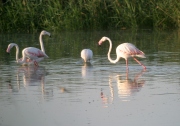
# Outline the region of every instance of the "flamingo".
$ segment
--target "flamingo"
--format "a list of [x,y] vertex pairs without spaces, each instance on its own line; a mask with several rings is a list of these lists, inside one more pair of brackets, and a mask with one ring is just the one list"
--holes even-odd
[[125,59],[126,63],[126,67],[127,71],[129,69],[128,66],[128,58],[131,57],[139,64],[144,68],[145,71],[146,67],[139,61],[135,58],[135,56],[138,57],[142,58],[146,58],[144,53],[132,44],[130,43],[123,43],[119,45],[116,49],[116,53],[117,57],[116,60],[112,60],[110,56],[110,55],[112,48],[112,44],[111,40],[107,37],[102,37],[98,43],[100,46],[104,41],[108,40],[110,45],[109,50],[107,56],[108,54],[108,60],[112,63],[117,63],[120,59],[121,57]]
[[46,31],[43,30],[40,34],[39,41],[40,39],[40,42],[41,50],[37,48],[33,47],[28,47],[22,50],[22,57],[23,58],[19,59],[19,48],[17,44],[15,43],[11,43],[9,44],[7,49],[6,52],[10,53],[11,48],[15,46],[16,48],[16,59],[17,63],[22,64],[28,64],[26,65],[32,64],[32,62],[37,66],[38,66],[38,62],[42,61],[44,58],[48,58],[48,56],[46,55],[42,39],[42,35],[49,35],[50,37],[50,33]]
[[9,53],[10,53],[11,48],[15,46],[16,48],[16,61],[18,64],[22,64],[29,65],[33,63],[34,63],[34,65],[38,66],[38,62],[42,61],[44,58],[44,57],[48,57],[47,58],[49,57],[40,50],[36,48],[32,47],[28,47],[22,50],[22,58],[19,59],[19,48],[17,44],[15,43],[10,43],[8,46],[7,50],[5,51]]
[[85,63],[90,62],[91,59],[92,61],[93,54],[92,50],[88,49],[83,49],[81,52],[81,57],[84,61]]

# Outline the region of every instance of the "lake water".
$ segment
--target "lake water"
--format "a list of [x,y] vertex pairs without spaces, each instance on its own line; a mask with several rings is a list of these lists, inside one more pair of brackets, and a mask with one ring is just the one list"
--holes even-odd
[[[0,126],[89,126],[117,126],[121,125],[126,126],[179,126],[180,108],[180,31],[157,32],[148,30],[134,31],[128,31],[106,31],[84,32],[71,32],[51,33],[53,37],[43,36],[46,53],[49,57],[40,63],[39,67],[29,66],[21,66],[15,63],[15,48],[11,50],[10,56],[5,52],[8,44],[12,42],[17,43],[21,50],[26,47],[31,46],[40,48],[39,42],[38,38],[40,34],[0,34],[0,122]],[[126,72],[126,66],[123,58],[116,64],[111,64],[107,58],[107,53],[109,46],[109,42],[104,42],[100,48],[97,43],[103,36],[107,36],[113,41],[113,49],[111,55],[114,60],[116,58],[115,49],[118,45],[124,42],[131,42],[146,54],[146,59],[137,58],[148,68],[144,71],[141,66],[131,59],[129,61],[129,72]],[[91,64],[83,64],[80,55],[81,49],[88,48],[92,49],[94,56]]]

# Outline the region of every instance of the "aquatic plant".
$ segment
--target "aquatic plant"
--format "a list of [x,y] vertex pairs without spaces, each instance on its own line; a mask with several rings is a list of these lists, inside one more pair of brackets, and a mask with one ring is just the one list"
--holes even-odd
[[180,5],[179,0],[152,0],[148,1],[144,0],[55,0],[51,1],[47,0],[24,0],[20,1],[12,0],[3,0],[6,2],[0,2],[0,31],[13,32],[13,31],[26,32],[32,32],[43,29],[59,31],[66,30],[83,30],[116,29],[139,28],[161,29],[178,28],[180,25]]

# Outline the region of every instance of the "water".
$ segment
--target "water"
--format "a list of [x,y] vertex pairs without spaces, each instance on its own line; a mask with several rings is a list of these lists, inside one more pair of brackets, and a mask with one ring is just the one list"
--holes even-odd
[[[61,125],[64,126],[94,126],[98,125],[107,126],[111,125],[115,126],[122,125],[130,126],[135,125],[157,126],[161,125],[166,126],[172,125],[179,126],[180,107],[180,46],[179,31],[162,32],[142,31],[102,31],[100,32],[76,32],[52,33],[52,39],[47,36],[43,37],[46,52],[50,58],[41,62],[39,67],[27,66],[20,66],[15,63],[15,49],[12,50],[10,55],[6,54],[5,50],[10,42],[15,42],[19,45],[20,49],[30,46],[39,47],[38,34],[1,34],[0,55],[0,70],[1,74],[0,79],[0,125],[5,126],[19,126],[23,125],[30,126],[35,125],[42,126],[46,125],[57,126]],[[139,59],[147,68],[146,72],[134,61],[130,58],[129,65],[129,72],[126,72],[125,59],[121,59],[117,64],[112,64],[107,60],[108,42],[103,43],[101,47],[97,46],[97,43],[103,35],[110,37],[113,43],[112,58],[115,59],[115,47],[119,44],[127,41],[133,43],[140,49],[146,53],[146,59]],[[92,64],[83,64],[80,55],[80,51],[84,48],[92,48],[94,56]]]

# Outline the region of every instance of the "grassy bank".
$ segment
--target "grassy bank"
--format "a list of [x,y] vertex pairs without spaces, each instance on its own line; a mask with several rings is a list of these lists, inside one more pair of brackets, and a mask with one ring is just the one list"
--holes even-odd
[[10,32],[14,31],[25,32],[32,32],[43,29],[54,30],[83,30],[90,29],[88,30],[111,29],[117,29],[138,28],[163,29],[176,28],[180,27],[180,4],[179,0],[142,0],[52,0],[8,0],[5,2],[0,2],[0,32]]

